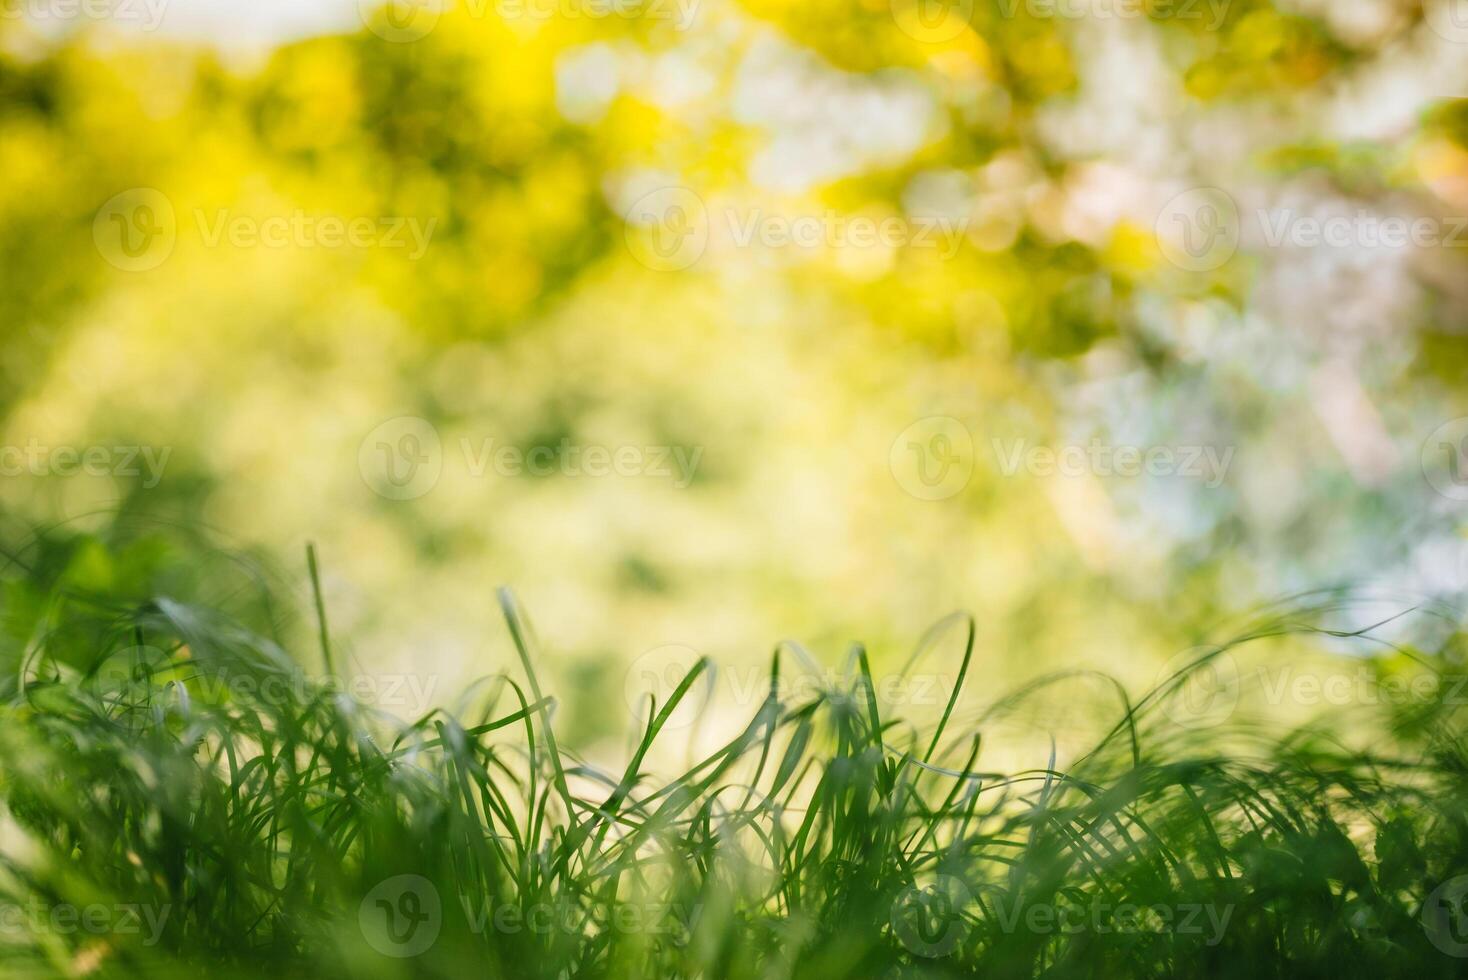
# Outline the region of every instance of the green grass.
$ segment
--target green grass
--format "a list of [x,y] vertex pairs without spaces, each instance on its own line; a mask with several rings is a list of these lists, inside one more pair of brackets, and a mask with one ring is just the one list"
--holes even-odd
[[[1352,715],[1346,731],[1325,722],[1285,731],[1239,722],[1189,734],[1165,710],[1185,675],[1138,699],[1118,698],[1109,729],[1065,769],[994,773],[985,764],[985,715],[946,703],[924,727],[884,715],[866,652],[857,647],[831,689],[782,698],[789,646],[769,656],[770,692],[723,747],[682,773],[653,773],[647,759],[677,707],[702,684],[702,662],[664,703],[651,705],[624,770],[602,773],[557,739],[554,693],[541,685],[546,659],[511,594],[497,593],[521,669],[464,693],[464,710],[402,722],[353,702],[306,674],[341,667],[316,588],[315,648],[288,654],[275,630],[283,605],[230,562],[179,563],[145,540],[121,549],[79,539],[46,540],[10,563],[0,582],[0,654],[9,666],[0,716],[0,973],[17,976],[606,977],[808,978],[862,977],[1421,977],[1465,974],[1468,933],[1454,876],[1468,873],[1468,763],[1459,708],[1441,696]],[[946,636],[961,689],[985,685],[972,622],[957,616],[923,641]],[[1220,651],[1314,628],[1325,601],[1274,610]],[[1439,652],[1409,651],[1422,668],[1451,674],[1461,645],[1456,636]],[[1039,686],[1000,702],[1022,704]]]

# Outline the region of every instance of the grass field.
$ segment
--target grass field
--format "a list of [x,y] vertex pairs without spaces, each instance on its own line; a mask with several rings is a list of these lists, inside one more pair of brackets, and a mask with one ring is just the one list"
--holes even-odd
[[[224,589],[215,608],[169,594],[183,583],[147,545],[122,552],[79,538],[48,541],[9,562],[3,581],[3,644],[10,661],[0,733],[3,863],[0,879],[0,970],[9,976],[620,977],[1420,977],[1468,974],[1468,766],[1461,709],[1448,683],[1370,711],[1281,731],[1240,723],[1190,730],[1169,706],[1187,694],[1188,670],[1139,699],[1119,694],[1110,732],[1066,767],[1000,774],[985,766],[984,716],[955,709],[959,690],[984,684],[971,621],[954,616],[918,645],[954,649],[959,684],[936,721],[920,728],[884,714],[866,650],[856,646],[829,688],[786,697],[795,648],[783,644],[769,657],[769,693],[723,747],[683,773],[649,772],[649,752],[710,665],[695,666],[663,703],[651,703],[624,770],[601,772],[557,740],[556,693],[541,686],[543,654],[511,592],[496,593],[522,669],[463,693],[462,710],[401,722],[344,695],[323,604],[315,603],[315,648],[289,651],[250,618],[263,599]],[[1274,635],[1313,630],[1334,596],[1272,609],[1232,642],[1203,651],[1192,669]],[[1436,651],[1398,651],[1430,677],[1453,678],[1460,637]],[[200,561],[184,573],[195,580],[215,574]]]
[[0,0],[0,978],[887,980],[891,978],[1418,978],[1468,971],[1468,0]]

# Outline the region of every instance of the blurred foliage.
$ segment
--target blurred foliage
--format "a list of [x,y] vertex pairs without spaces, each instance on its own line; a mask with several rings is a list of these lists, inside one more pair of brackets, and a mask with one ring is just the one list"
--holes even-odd
[[[1192,273],[1169,263],[1155,227],[1165,201],[1193,186],[1225,186],[1244,212],[1345,207],[1446,216],[1468,213],[1468,145],[1462,48],[1440,40],[1412,4],[1226,2],[1186,18],[1157,3],[1148,18],[1061,18],[1034,4],[979,4],[963,30],[942,39],[914,29],[909,9],[869,0],[701,2],[688,29],[657,18],[514,19],[483,4],[452,8],[425,38],[393,44],[377,20],[258,54],[94,26],[54,33],[0,20],[1,405],[6,446],[151,446],[171,452],[157,486],[119,473],[3,476],[0,503],[17,515],[97,530],[113,518],[211,525],[242,545],[294,562],[308,537],[322,545],[330,604],[362,665],[412,663],[469,678],[509,655],[491,643],[493,585],[512,581],[546,617],[545,636],[579,677],[671,641],[741,663],[787,632],[824,645],[864,635],[878,659],[948,609],[973,609],[995,682],[1082,660],[1138,680],[1228,612],[1281,592],[1350,579],[1407,601],[1468,587],[1459,507],[1424,482],[1418,452],[1430,431],[1463,412],[1463,251],[1270,250],[1251,238],[1220,268]],[[672,184],[692,189],[713,215],[961,221],[952,251],[922,246],[739,247],[717,233],[692,267],[670,271],[643,264],[627,219],[640,195]],[[1219,485],[1176,475],[1052,477],[1003,471],[1003,446],[1205,446],[1235,454]],[[495,447],[683,447],[703,453],[687,488],[658,477],[474,476],[470,467],[489,439]],[[426,248],[211,245],[220,216],[259,222],[299,213],[431,227]],[[404,415],[428,419],[441,437],[442,477],[425,497],[387,500],[364,479],[358,451],[382,423]],[[137,187],[158,190],[176,212],[177,244],[156,268],[119,269],[93,234],[106,202]],[[913,497],[890,460],[904,430],[933,415],[958,419],[972,435],[962,492],[939,502]]]

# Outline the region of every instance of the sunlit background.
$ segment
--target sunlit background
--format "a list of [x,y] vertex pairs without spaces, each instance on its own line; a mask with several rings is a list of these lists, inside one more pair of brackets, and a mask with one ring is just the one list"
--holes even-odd
[[[684,657],[706,653],[742,682],[780,638],[796,637],[830,665],[861,639],[879,664],[898,665],[928,625],[957,608],[977,616],[979,687],[993,693],[1049,670],[1087,666],[1145,687],[1163,663],[1263,601],[1347,582],[1396,607],[1460,596],[1467,583],[1468,419],[1468,3],[1373,0],[960,0],[393,0],[392,4],[226,0],[0,0],[0,247],[3,251],[0,503],[14,516],[87,528],[128,517],[209,526],[223,543],[269,556],[302,584],[306,541],[318,545],[332,627],[357,672],[432,677],[428,700],[451,700],[470,679],[514,662],[493,594],[510,583],[532,615],[563,689],[582,692],[566,723],[581,741],[621,729],[625,701]],[[1400,642],[1430,644],[1441,619],[1408,617],[1388,629]]]

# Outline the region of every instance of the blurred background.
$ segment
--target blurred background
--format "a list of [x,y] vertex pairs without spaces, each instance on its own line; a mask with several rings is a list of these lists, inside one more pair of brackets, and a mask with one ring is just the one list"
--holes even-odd
[[[11,519],[99,531],[118,522],[210,528],[220,542],[270,559],[301,589],[306,541],[317,543],[332,628],[355,672],[431,677],[422,699],[449,702],[474,678],[514,664],[493,589],[512,584],[537,624],[576,741],[621,729],[628,699],[701,653],[742,684],[780,638],[799,638],[826,664],[859,639],[890,669],[944,613],[969,609],[978,621],[975,682],[992,693],[1056,668],[1091,667],[1146,688],[1163,663],[1264,601],[1346,583],[1394,608],[1460,597],[1468,582],[1468,346],[1468,1],[1381,0],[397,0],[377,2],[226,0],[0,0],[0,505]],[[1386,629],[1399,642],[1429,646],[1457,625],[1442,616],[1404,618]]]

